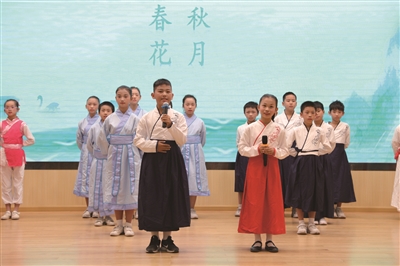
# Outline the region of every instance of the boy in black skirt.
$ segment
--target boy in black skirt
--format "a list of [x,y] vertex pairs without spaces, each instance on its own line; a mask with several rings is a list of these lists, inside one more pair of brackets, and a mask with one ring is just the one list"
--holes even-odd
[[[156,108],[142,116],[139,123],[134,141],[135,145],[144,152],[142,161],[139,185],[138,212],[140,213],[139,218],[139,229],[149,231],[152,235],[149,246],[145,249],[147,253],[155,253],[161,250],[173,253],[179,252],[179,248],[174,243],[171,236],[171,231],[177,231],[182,227],[186,227],[190,226],[190,207],[188,183],[184,160],[181,152],[180,147],[186,143],[187,137],[187,127],[184,115],[168,107],[173,98],[172,87],[170,81],[163,79],[158,79],[153,85],[153,89],[152,98],[156,100]],[[162,241],[160,241],[159,234],[161,230],[163,233]]]

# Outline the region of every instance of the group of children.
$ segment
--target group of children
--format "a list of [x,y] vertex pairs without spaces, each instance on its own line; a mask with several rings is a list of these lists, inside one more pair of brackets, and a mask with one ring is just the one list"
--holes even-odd
[[[272,241],[272,235],[285,233],[284,209],[290,207],[294,209],[292,216],[298,218],[297,235],[319,235],[320,231],[315,224],[327,225],[326,217],[347,218],[341,209],[342,202],[356,202],[349,163],[344,149],[349,146],[350,138],[350,127],[340,119],[344,114],[344,105],[339,101],[332,102],[329,107],[329,113],[332,118],[331,123],[323,122],[324,108],[323,103],[309,101],[302,103],[300,115],[295,112],[298,97],[292,92],[287,92],[283,96],[284,111],[278,115],[278,100],[274,95],[266,94],[262,96],[258,104],[254,102],[247,102],[244,107],[244,113],[247,119],[246,124],[239,126],[237,132],[237,141],[238,151],[235,170],[235,189],[239,197],[239,204],[235,216],[240,216],[238,232],[255,234],[255,241],[249,251],[258,252],[262,250],[261,234],[266,234],[265,250],[278,253],[278,249]],[[255,119],[259,112],[261,116],[259,120]],[[304,221],[304,217],[308,217],[308,225]]]
[[[83,214],[83,218],[97,218],[95,226],[109,225],[114,227],[110,236],[133,236],[132,221],[134,216],[138,219],[139,229],[151,232],[150,243],[146,249],[147,253],[155,253],[161,249],[173,253],[179,252],[179,248],[175,245],[171,235],[172,231],[177,231],[182,227],[190,226],[190,219],[197,219],[198,216],[194,209],[197,196],[209,196],[209,190],[203,149],[206,139],[206,129],[203,121],[194,114],[198,100],[192,95],[186,95],[182,102],[184,114],[172,109],[173,92],[171,83],[165,79],[159,79],[153,85],[151,96],[156,102],[156,108],[149,112],[144,111],[138,104],[141,98],[140,90],[136,87],[121,86],[117,88],[115,97],[118,107],[115,112],[112,102],[101,102],[95,95],[88,98],[86,105],[89,115],[78,124],[77,139],[78,146],[82,151],[75,186],[73,193],[86,199],[87,208]],[[116,222],[109,216],[115,212]],[[158,232],[163,232],[162,241]]]
[[[85,104],[89,115],[78,124],[77,143],[81,153],[78,173],[73,193],[86,199],[87,208],[82,217],[87,218],[92,217],[97,218],[95,226],[109,225],[114,227],[110,236],[133,236],[132,221],[135,214],[139,222],[139,229],[148,231],[152,234],[146,252],[153,253],[163,250],[172,253],[179,253],[179,248],[173,242],[171,232],[190,226],[190,220],[199,218],[194,209],[197,196],[209,196],[209,191],[203,149],[206,133],[204,122],[194,114],[198,100],[192,95],[186,95],[182,102],[184,114],[172,109],[173,92],[171,83],[164,78],[154,82],[151,96],[156,102],[156,108],[146,113],[138,104],[141,97],[139,89],[135,87],[119,86],[116,91],[117,111],[110,101],[101,102],[97,96],[90,96]],[[340,206],[345,202],[355,202],[355,197],[350,169],[345,150],[349,146],[350,127],[340,119],[344,114],[344,105],[339,101],[332,102],[329,107],[329,113],[332,118],[330,123],[323,122],[324,108],[323,103],[307,101],[302,103],[299,116],[295,111],[297,101],[295,93],[289,92],[283,95],[284,112],[278,116],[278,100],[274,95],[264,94],[258,102],[247,102],[243,110],[248,121],[237,129],[237,141],[238,151],[235,168],[235,190],[238,194],[239,206],[234,216],[239,216],[238,232],[254,234],[255,240],[249,251],[258,252],[262,250],[262,233],[266,236],[265,251],[279,252],[272,239],[273,235],[285,233],[284,208],[292,207],[295,211],[292,215],[299,220],[297,235],[320,234],[316,224],[327,225],[326,217],[346,218]],[[19,102],[10,98],[4,104],[4,111],[7,115],[0,128],[1,140],[2,199],[6,207],[2,220],[20,218],[19,207],[22,202],[24,165],[26,161],[22,147],[34,144],[35,140],[26,124],[18,118]],[[396,129],[392,144],[397,163],[392,205],[400,211],[400,186],[399,177],[400,125]],[[115,213],[116,221],[111,218],[111,213]],[[303,221],[308,215],[308,225]],[[261,117],[256,121],[259,112]]]

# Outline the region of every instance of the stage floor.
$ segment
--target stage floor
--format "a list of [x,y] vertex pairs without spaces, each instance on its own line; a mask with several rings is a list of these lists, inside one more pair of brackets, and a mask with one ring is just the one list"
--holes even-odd
[[21,220],[1,220],[1,258],[0,265],[161,265],[296,265],[324,265],[399,265],[400,214],[396,212],[346,212],[347,219],[328,219],[328,226],[318,226],[321,232],[320,236],[308,235],[301,236],[296,234],[298,222],[286,212],[286,234],[274,236],[273,240],[279,249],[279,253],[266,252],[252,253],[248,250],[254,241],[253,235],[236,233],[239,219],[234,216],[234,211],[197,211],[200,219],[192,221],[192,226],[173,233],[173,240],[180,249],[180,253],[174,254],[165,253],[149,254],[145,253],[145,249],[149,243],[150,233],[138,230],[137,220],[133,220],[134,237],[109,237],[112,226],[94,227],[95,218],[81,219],[82,212],[68,211],[64,212],[21,212]]

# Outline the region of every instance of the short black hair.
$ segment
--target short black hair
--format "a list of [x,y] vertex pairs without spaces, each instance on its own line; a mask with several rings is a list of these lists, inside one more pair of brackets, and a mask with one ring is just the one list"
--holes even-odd
[[301,106],[301,112],[303,112],[303,110],[307,107],[314,107],[312,108],[316,109],[316,107],[314,103],[315,102],[310,101],[306,101],[302,103]]
[[113,113],[115,111],[115,107],[114,106],[111,102],[107,101],[103,101],[99,106],[98,110],[99,114],[102,107],[103,106],[109,106],[111,109]]
[[286,97],[286,96],[291,95],[295,96],[296,101],[297,99],[297,97],[295,93],[288,91],[290,92],[287,92],[284,94],[282,99],[283,99],[284,102]]
[[324,106],[321,102],[317,101],[314,101],[315,108],[318,109],[322,109],[320,110],[324,111]]
[[258,115],[259,111],[258,109],[258,105],[257,103],[253,101],[250,101],[246,103],[243,108],[243,112],[245,113],[247,108],[252,108],[256,109]]
[[153,92],[155,91],[156,87],[163,85],[166,85],[171,86],[172,89],[172,86],[170,81],[166,79],[162,78],[163,79],[159,79],[154,82],[153,87]]
[[329,111],[336,110],[338,110],[344,112],[345,106],[344,108],[344,104],[341,101],[337,100],[335,101],[333,101],[329,106]]

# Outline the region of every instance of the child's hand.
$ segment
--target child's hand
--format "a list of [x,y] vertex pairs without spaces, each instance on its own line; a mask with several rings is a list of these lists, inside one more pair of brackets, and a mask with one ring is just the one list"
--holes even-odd
[[260,144],[259,147],[260,153],[270,155],[274,155],[275,151],[276,150],[272,147],[271,147],[267,144]]
[[171,125],[172,123],[170,116],[167,114],[162,114],[161,117],[161,121],[165,123],[166,123],[168,129]]
[[165,141],[158,141],[157,148],[157,152],[165,153],[171,149],[171,146],[169,144],[165,144]]

